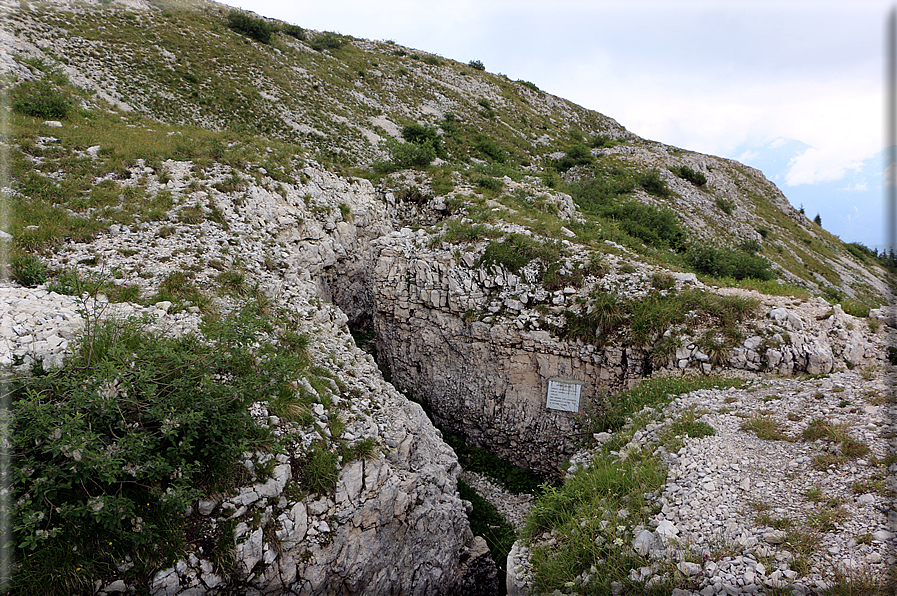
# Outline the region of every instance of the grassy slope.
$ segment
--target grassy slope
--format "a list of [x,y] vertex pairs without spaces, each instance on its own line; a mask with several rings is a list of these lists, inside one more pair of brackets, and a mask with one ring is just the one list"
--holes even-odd
[[[743,212],[738,224],[772,231],[762,254],[786,270],[790,280],[808,284],[815,293],[824,285],[854,287],[860,300],[872,304],[881,300],[879,294],[858,275],[841,274],[827,263],[838,258],[859,270],[860,266],[837,239],[796,214],[773,185],[737,163],[706,157],[636,138],[608,117],[535,90],[530,85],[391,43],[346,38],[346,46],[321,53],[290,36],[277,32],[270,45],[257,43],[227,28],[227,7],[211,4],[168,4],[140,13],[119,8],[93,8],[77,14],[44,9],[9,15],[12,26],[25,39],[52,36],[56,41],[45,50],[46,61],[25,63],[36,76],[60,66],[72,81],[93,92],[73,91],[94,105],[107,106],[99,97],[129,106],[134,112],[176,127],[188,126],[190,142],[174,143],[158,134],[148,139],[146,127],[126,130],[114,126],[104,135],[83,139],[81,144],[130,145],[130,149],[116,150],[121,164],[149,153],[148,159],[197,158],[194,137],[210,138],[204,130],[223,131],[199,159],[220,160],[222,149],[238,140],[259,147],[277,139],[282,150],[273,155],[256,153],[266,170],[288,177],[304,156],[344,174],[372,176],[368,166],[387,157],[376,143],[399,127],[416,122],[443,127],[448,165],[419,172],[415,178],[438,193],[459,183],[472,185],[484,175],[536,175],[551,178],[551,154],[600,134],[627,140],[631,150],[611,151],[613,162],[635,170],[689,163],[698,157],[712,160],[714,168],[725,173]],[[725,238],[732,224],[712,209],[693,209],[693,202],[675,194],[659,204],[677,210],[698,228],[694,237]],[[596,230],[576,230],[581,241],[595,250],[605,238],[628,243],[608,223],[593,218]],[[472,167],[474,160],[484,160],[480,134],[492,139],[507,157],[506,162]],[[678,269],[682,263],[635,243],[645,257]],[[554,235],[559,227],[542,216],[533,231]],[[721,193],[709,185],[694,195],[708,203]],[[20,139],[32,137],[35,129],[20,121],[15,124]],[[447,113],[455,114],[456,123],[449,129],[444,120]],[[649,195],[635,193],[637,200],[659,203]],[[97,121],[97,110],[76,115]]]

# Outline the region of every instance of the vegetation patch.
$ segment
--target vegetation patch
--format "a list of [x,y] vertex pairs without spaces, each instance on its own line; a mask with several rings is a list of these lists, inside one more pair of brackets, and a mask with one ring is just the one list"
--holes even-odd
[[138,320],[89,324],[76,352],[61,369],[18,378],[8,388],[13,418],[4,418],[16,451],[12,486],[15,496],[15,565],[12,588],[16,593],[73,594],[90,588],[95,580],[115,574],[117,565],[128,555],[137,565],[125,576],[142,577],[175,556],[182,556],[185,507],[207,492],[225,490],[248,474],[239,463],[239,454],[271,443],[268,431],[256,425],[247,411],[248,404],[266,399],[289,385],[304,368],[305,362],[270,339],[274,327],[251,306],[230,317],[204,325],[205,341],[194,336],[166,337],[153,332]]
[[269,44],[275,29],[274,26],[264,19],[252,17],[247,14],[237,10],[231,10],[228,14],[228,27],[236,32],[251,38],[263,44]]
[[645,345],[656,339],[672,326],[698,320],[705,324],[715,323],[719,334],[732,340],[738,337],[737,323],[749,316],[759,305],[758,301],[737,296],[721,296],[695,289],[678,292],[670,291],[666,293],[653,292],[641,298],[623,301],[613,294],[599,293],[593,296],[584,315],[565,310],[566,325],[558,332],[562,335],[598,345],[602,345],[619,332],[628,331],[628,341],[636,345]]

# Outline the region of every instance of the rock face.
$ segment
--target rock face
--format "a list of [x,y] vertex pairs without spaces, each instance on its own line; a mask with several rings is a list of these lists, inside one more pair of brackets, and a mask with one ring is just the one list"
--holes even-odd
[[[363,249],[370,237],[384,232],[386,207],[368,182],[349,182],[309,165],[304,172],[307,182],[303,187],[284,186],[280,194],[252,184],[236,203],[230,194],[211,192],[228,225],[178,224],[172,233],[158,234],[165,222],[116,227],[89,243],[67,245],[53,256],[52,266],[83,262],[96,253],[104,256],[97,268],[114,267],[122,272],[121,282],[141,285],[144,292],[169,273],[193,266],[197,283],[213,284],[217,269],[197,266],[199,255],[228,267],[239,260],[250,284],[255,282],[277,307],[292,310],[314,340],[311,356],[335,375],[329,391],[313,409],[315,424],[303,428],[270,415],[264,401],[250,408],[258,422],[291,439],[291,449],[276,456],[263,453],[244,454],[244,464],[251,471],[260,464],[273,465],[272,473],[227,495],[199,500],[188,514],[198,527],[219,528],[233,523],[235,565],[227,577],[201,549],[154,575],[148,588],[153,595],[246,594],[495,594],[497,570],[482,539],[473,536],[456,485],[460,469],[457,459],[421,409],[383,380],[372,357],[357,348],[347,330],[348,316],[320,298],[329,291],[325,270],[336,265],[364,270]],[[5,339],[0,361],[26,367],[35,360],[57,367],[83,325],[84,298],[60,295],[40,289],[0,287],[0,336]],[[350,444],[369,439],[376,447],[371,458],[343,462],[334,491],[324,494],[304,494],[293,482],[309,445],[326,433],[328,416],[338,415],[345,425],[339,439]],[[148,307],[109,304],[100,296],[91,308],[110,316],[153,316],[157,327],[177,333],[197,333],[201,318],[198,312],[169,313],[169,301]],[[168,189],[188,197],[189,165],[167,161]],[[367,288],[350,284],[333,287],[339,296],[362,294]],[[118,578],[99,588],[102,593],[114,593],[122,582]],[[206,201],[205,192],[187,200]],[[368,312],[362,303],[357,312]]]
[[[741,292],[761,301],[757,316],[745,326],[747,338],[713,362],[690,337],[682,336],[682,345],[666,366],[648,361],[653,346],[609,344],[602,346],[561,338],[553,329],[563,325],[562,311],[578,307],[598,281],[549,293],[538,283],[528,282],[525,270],[519,275],[481,265],[475,248],[466,253],[431,248],[431,237],[405,229],[373,241],[367,278],[374,307],[373,324],[377,336],[378,356],[396,385],[427,402],[439,422],[509,460],[547,475],[557,474],[557,466],[574,451],[577,429],[577,413],[547,407],[549,383],[553,378],[581,382],[580,408],[599,406],[606,391],[625,389],[659,367],[674,370],[695,368],[704,373],[725,368],[790,375],[795,373],[826,374],[838,367],[876,363],[884,357],[885,334],[871,334],[867,323],[818,298],[805,302]],[[644,275],[637,271],[626,280],[612,280],[617,287],[637,287]],[[692,277],[679,277],[679,285],[711,291]],[[542,298],[542,311],[532,308],[535,299]]]

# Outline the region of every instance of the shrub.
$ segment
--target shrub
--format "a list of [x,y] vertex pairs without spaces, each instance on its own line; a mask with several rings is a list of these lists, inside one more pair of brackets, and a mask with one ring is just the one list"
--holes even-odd
[[485,67],[482,61],[478,60],[472,60],[467,64],[472,68],[477,70],[484,71]]
[[672,167],[669,170],[679,177],[684,179],[698,186],[704,186],[707,181],[706,177],[703,173],[694,171],[689,166]]
[[37,81],[23,82],[15,87],[12,92],[12,109],[18,113],[28,116],[47,119],[53,118],[64,119],[68,114],[71,108],[71,102],[67,94],[61,90],[49,80],[44,79]]
[[231,10],[228,14],[228,26],[231,30],[251,38],[263,44],[269,44],[275,27],[264,19],[252,17],[238,10]]
[[815,224],[821,227],[822,225],[821,215],[817,213],[813,220]]
[[670,196],[671,192],[667,186],[665,181],[661,178],[658,169],[653,169],[646,172],[642,172],[636,175],[636,181],[641,188],[650,194],[665,197]]
[[516,82],[532,90],[537,92],[540,91],[539,87],[533,83],[529,81],[523,80],[517,80]]
[[762,281],[767,281],[775,278],[775,274],[769,267],[769,262],[764,257],[741,250],[726,248],[718,248],[708,245],[697,245],[690,248],[685,255],[685,260],[687,264],[699,273],[705,274],[720,278],[732,278],[738,280],[750,278]]
[[580,165],[589,165],[595,162],[591,154],[589,149],[585,144],[579,143],[568,148],[564,157],[560,158],[555,165],[556,169],[560,172],[565,172],[573,167]]
[[334,32],[323,32],[315,37],[310,43],[311,47],[315,50],[321,52],[325,50],[331,50],[338,49],[346,45],[348,39],[344,36]]
[[510,234],[502,241],[491,241],[479,261],[479,265],[499,265],[516,274],[531,261],[539,259],[547,266],[560,258],[560,250],[559,245],[553,242],[544,243],[522,234]]
[[307,40],[307,35],[305,31],[302,27],[296,25],[288,24],[283,26],[282,31],[285,34],[293,37],[298,40],[303,41]]
[[432,66],[439,66],[443,63],[435,56],[429,55],[424,56],[420,59],[425,63]]
[[401,143],[395,139],[387,139],[381,143],[382,145],[390,155],[391,160],[395,167],[401,168],[416,167],[422,167],[430,164],[436,157],[436,148],[429,144],[421,145],[411,142]]
[[504,187],[504,183],[500,180],[489,176],[483,176],[478,178],[474,181],[478,187],[497,193],[501,191]]
[[653,206],[633,201],[614,204],[604,209],[602,215],[615,219],[622,230],[631,236],[642,240],[645,244],[659,248],[671,248],[678,251],[684,246],[686,239],[686,234],[679,222],[675,212],[669,209],[659,209]]
[[490,101],[486,98],[478,98],[478,104],[483,108],[480,112],[480,114],[487,118],[491,119],[495,117],[497,113],[492,106]]
[[606,135],[596,135],[590,139],[589,146],[593,148],[610,148],[615,146],[619,144],[619,142]]
[[728,215],[731,215],[734,210],[736,205],[735,205],[734,201],[720,198],[715,198],[715,206]]
[[478,134],[474,147],[488,158],[499,163],[505,163],[507,159],[507,155],[494,139],[486,135]]
[[436,157],[446,158],[446,154],[442,144],[440,135],[435,127],[416,124],[413,124],[402,127],[402,138],[407,141],[423,147],[430,146],[433,148]]
[[[256,425],[246,409],[249,404],[263,399],[295,378],[300,366],[290,354],[261,339],[260,331],[272,331],[269,323],[247,309],[204,329],[206,340],[194,336],[166,337],[150,332],[139,321],[109,322],[89,326],[78,350],[60,370],[17,379],[12,389],[11,441],[15,451],[15,472],[12,476],[16,518],[14,593],[69,594],[82,592],[77,583],[82,577],[91,588],[94,581],[117,573],[116,568],[127,555],[134,559],[133,577],[144,577],[170,557],[182,556],[184,510],[206,491],[223,490],[248,473],[239,463],[240,454],[270,441],[268,431]],[[265,366],[259,366],[259,358],[264,352]]]
[[48,279],[48,269],[45,263],[38,256],[28,253],[14,255],[10,262],[11,275],[12,279],[21,285],[27,287],[34,287],[43,283]]

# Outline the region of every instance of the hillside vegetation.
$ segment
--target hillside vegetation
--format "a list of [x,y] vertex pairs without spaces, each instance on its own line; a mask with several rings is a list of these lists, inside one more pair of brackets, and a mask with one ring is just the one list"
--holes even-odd
[[[786,374],[877,365],[891,326],[882,309],[894,296],[894,260],[841,240],[804,216],[761,173],[742,164],[640,138],[607,116],[543,92],[536,84],[386,40],[368,40],[281,22],[212,2],[187,0],[22,1],[0,19],[0,83],[5,98],[0,193],[9,278],[39,295],[65,295],[67,319],[76,311],[85,320],[64,364],[20,347],[0,356],[16,377],[8,387],[16,417],[0,419],[15,437],[16,593],[89,593],[121,579],[141,593],[185,594],[200,585],[299,593],[303,577],[326,578],[301,593],[330,593],[349,585],[400,591],[456,575],[470,582],[475,561],[490,559],[469,528],[485,534],[501,571],[515,533],[467,484],[457,484],[459,457],[532,487],[534,475],[491,458],[497,454],[555,481],[564,475],[557,465],[591,435],[618,433],[602,454],[610,478],[600,507],[640,506],[638,523],[649,523],[648,493],[662,489],[666,472],[656,453],[628,460],[627,469],[645,480],[621,489],[615,452],[637,433],[636,418],[677,393],[742,386],[742,381],[715,376],[725,368]],[[580,416],[546,411],[540,381],[555,374],[548,357],[577,368],[595,387]],[[563,521],[575,535],[582,526],[564,513],[572,491],[597,492],[576,484],[540,487],[542,500],[519,537],[550,540]],[[564,586],[588,566],[552,571],[547,549],[534,555],[543,587]],[[143,314],[120,326],[100,322],[115,302]],[[696,372],[687,380],[655,380],[632,389],[646,374]],[[623,577],[643,561],[627,553],[614,571]],[[683,438],[687,432],[664,438],[673,453]],[[543,426],[512,418],[535,412]],[[150,324],[155,316],[169,326],[167,335]],[[515,382],[540,395],[507,391]],[[537,446],[544,461],[526,461]],[[426,403],[431,420],[409,398]],[[445,439],[430,423],[445,424]]]
[[[581,213],[569,228],[574,241],[597,251],[609,251],[608,239],[634,252],[635,258],[718,278],[728,285],[777,279],[835,300],[853,300],[868,308],[882,302],[890,286],[885,269],[855,246],[847,246],[790,206],[781,192],[758,172],[740,164],[638,138],[606,116],[539,91],[535,84],[486,71],[480,63],[465,64],[386,41],[365,40],[264,19],[215,4],[150,2],[148,10],[134,10],[113,2],[62,12],[40,3],[9,14],[7,26],[22,42],[10,69],[21,82],[9,88],[13,106],[11,172],[15,189],[30,200],[13,211],[11,224],[18,246],[27,250],[95,233],[112,222],[163,215],[167,199],[137,182],[122,201],[114,189],[123,182],[125,168],[141,158],[156,171],[166,159],[190,159],[198,174],[224,162],[244,176],[268,176],[273,182],[294,180],[304,164],[313,161],[343,175],[364,177],[423,206],[435,199],[443,209],[404,214],[416,225],[448,219],[477,223],[491,219],[518,222],[537,234],[558,237],[557,213],[545,199],[560,192],[572,195]],[[64,119],[61,146],[42,147],[38,140],[44,119]],[[14,232],[46,221],[53,209],[66,210],[56,230],[43,228],[23,235]],[[526,192],[507,193],[506,180],[531,183]],[[98,155],[84,153],[98,143]]]

